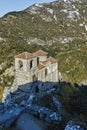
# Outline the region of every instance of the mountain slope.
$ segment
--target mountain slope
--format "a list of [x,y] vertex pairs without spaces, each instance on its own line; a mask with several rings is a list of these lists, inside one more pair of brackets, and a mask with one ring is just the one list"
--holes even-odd
[[[20,38],[25,41],[28,42],[29,39],[33,38],[37,38],[45,41],[46,42],[49,40],[56,40],[56,41],[61,37],[72,37],[70,38],[86,37],[87,29],[87,13],[86,4],[83,2],[78,2],[74,0],[71,2],[70,0],[66,0],[66,2],[62,1],[64,0],[60,0],[58,1],[46,4],[36,4],[22,11],[18,12],[12,12],[7,14],[2,18],[0,20],[0,30],[1,36],[6,38],[11,37],[20,39],[18,38]],[[74,1],[76,2],[73,2]]]
[[[87,65],[87,50],[86,52],[87,46],[87,8],[87,4],[86,0],[59,0],[57,1],[46,4],[36,4],[22,11],[18,12],[11,12],[0,18],[0,55],[1,55],[0,59],[0,63],[4,63],[4,61],[6,65],[3,67],[1,67],[5,70],[8,66],[9,67],[13,61],[14,57],[13,56],[17,53],[24,51],[28,51],[30,52],[38,50],[39,48],[43,49],[47,51],[59,61],[59,69],[62,74],[62,78],[63,80],[67,80],[73,82],[82,83],[80,82],[86,83],[87,77],[86,67]],[[3,73],[2,69],[0,72]]]

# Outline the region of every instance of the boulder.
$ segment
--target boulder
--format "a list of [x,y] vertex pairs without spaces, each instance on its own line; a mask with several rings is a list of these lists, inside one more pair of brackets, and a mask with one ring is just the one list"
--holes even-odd
[[52,105],[55,106],[55,107],[59,113],[61,113],[63,108],[61,101],[58,99],[58,96],[54,95],[52,99]]
[[59,113],[55,112],[52,110],[45,107],[43,107],[35,105],[29,104],[30,105],[26,105],[26,109],[32,114],[40,118],[41,119],[46,121],[49,122],[58,123],[56,124],[60,123],[61,119],[61,115]]
[[80,125],[76,125],[74,121],[73,122],[72,120],[68,122],[64,130],[84,130],[83,127],[82,129]]
[[3,113],[0,113],[0,127],[3,127],[1,128],[5,127],[9,127],[12,123],[20,114],[24,109],[23,107],[15,106],[12,107],[8,109]]

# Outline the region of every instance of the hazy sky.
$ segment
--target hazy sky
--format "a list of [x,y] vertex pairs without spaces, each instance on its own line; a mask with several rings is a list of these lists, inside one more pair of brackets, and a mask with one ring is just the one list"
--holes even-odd
[[7,13],[8,12],[15,11],[19,11],[24,9],[28,7],[33,4],[38,3],[42,3],[51,2],[55,0],[0,0],[0,17]]

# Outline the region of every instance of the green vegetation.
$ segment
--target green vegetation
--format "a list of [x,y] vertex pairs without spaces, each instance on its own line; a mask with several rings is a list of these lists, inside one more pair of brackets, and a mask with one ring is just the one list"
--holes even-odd
[[81,128],[87,129],[87,86],[81,86],[81,87],[77,84],[75,83],[73,84],[69,82],[60,82],[59,86],[56,86],[56,88],[57,90],[52,93],[51,93],[48,95],[46,94],[41,97],[34,100],[34,104],[35,103],[38,105],[47,107],[55,111],[56,111],[56,107],[53,105],[52,104],[52,99],[53,95],[56,95],[56,98],[58,95],[58,98],[61,102],[63,107],[61,112],[62,118],[62,120],[60,124],[59,125],[55,125],[51,124],[48,128],[56,130],[64,130],[65,127],[67,122],[70,120],[74,120],[76,124],[78,124],[83,127]]
[[[59,70],[63,75],[63,73],[67,75],[68,79],[68,81],[75,83],[81,83],[81,81],[85,80],[87,76],[86,66],[87,64],[87,53],[86,48],[87,50],[87,45],[85,40],[80,39],[76,40],[78,39],[75,40],[70,43],[65,44],[64,42],[64,44],[58,43],[54,44],[51,46],[50,46],[48,51],[50,55],[54,56],[58,61],[59,65]],[[62,79],[65,80],[67,79]]]
[[[6,46],[4,42],[2,42],[0,44],[1,48],[0,49],[1,56],[0,59],[0,63],[5,62],[5,65],[4,65],[2,70],[0,70],[0,74],[3,74],[4,71],[11,66],[14,61],[14,56],[19,53],[26,51],[31,52],[38,51],[36,50],[42,49],[48,52],[49,54],[50,55],[54,57],[58,60],[59,66],[59,71],[63,74],[67,75],[68,79],[68,81],[70,81],[74,83],[79,83],[85,79],[86,79],[87,75],[86,69],[87,63],[86,58],[87,60],[87,53],[86,48],[87,50],[87,44],[85,40],[79,39],[80,40],[75,40],[71,43],[64,44],[58,43],[53,44],[49,46],[45,45],[45,46],[36,45],[36,44],[29,45],[21,42],[21,45],[18,41],[14,40],[10,40],[9,43],[9,47],[8,44]],[[5,87],[6,85],[4,82],[3,85],[0,85],[1,86]],[[5,82],[5,78],[3,81]],[[62,79],[65,80],[67,79]],[[3,91],[3,88],[2,89]],[[1,92],[2,94],[2,91]]]
[[14,76],[4,75],[6,76],[2,75],[0,77],[0,103],[2,100],[3,92],[5,87],[6,87],[10,88],[14,80]]
[[80,90],[79,91],[72,94],[70,98],[71,100],[70,99],[71,110],[75,112],[78,112],[78,114],[82,114],[86,116],[87,116],[87,86],[80,88]]
[[[35,7],[33,8],[38,8],[37,14],[30,13],[30,11],[32,7],[26,9],[26,10],[18,12],[12,12],[5,15],[4,17],[0,18],[0,37],[4,39],[0,41],[0,55],[1,55],[0,59],[0,63],[4,62],[5,60],[6,64],[3,69],[3,70],[0,70],[0,73],[3,73],[3,71],[10,66],[14,60],[14,56],[19,53],[24,51],[33,52],[39,49],[43,49],[49,52],[49,54],[53,56],[58,60],[59,64],[59,69],[62,74],[67,75],[69,81],[74,82],[80,83],[85,80],[87,79],[86,64],[87,66],[87,50],[86,52],[87,47],[86,38],[85,39],[86,32],[85,27],[78,26],[80,25],[78,24],[83,23],[83,16],[82,9],[85,8],[84,1],[83,4],[81,4],[76,2],[72,3],[77,7],[75,8],[79,9],[82,16],[80,19],[74,20],[70,20],[67,18],[67,14],[61,11],[64,7],[63,2],[55,2],[54,6],[52,3],[48,4],[44,4],[42,8]],[[52,39],[53,43],[51,46],[47,45],[43,46],[36,45],[34,44],[28,45],[27,41],[35,38],[40,39],[44,41],[46,43]],[[77,38],[74,41],[66,43],[57,42],[57,40],[56,39],[54,44],[54,38],[55,39],[61,38],[59,37],[66,37]],[[49,8],[53,9],[59,21],[55,21],[54,17],[48,10],[47,12],[47,8]],[[43,18],[47,17],[46,18],[50,17],[53,21],[48,22],[42,19],[43,16]],[[62,78],[65,80],[67,79]]]
[[[84,1],[81,2],[83,3],[75,2],[71,2],[71,5],[76,5],[75,6],[74,10],[80,15],[75,17],[74,20],[68,19],[68,13],[65,13],[64,10],[69,9],[70,11],[70,4],[65,7],[64,8],[65,4],[63,2],[59,2],[58,4],[57,0],[54,4],[50,3],[51,4],[43,4],[43,7],[39,8],[38,9],[36,14],[34,14],[30,13],[30,8],[27,8],[26,10],[18,12],[12,12],[5,15],[4,17],[0,18],[0,101],[1,101],[3,93],[5,87],[11,87],[12,84],[14,80],[14,76],[11,76],[7,74],[5,76],[4,74],[7,68],[14,66],[14,56],[22,52],[26,51],[30,52],[34,52],[40,49],[42,49],[47,52],[52,56],[57,59],[59,65],[58,68],[61,73],[63,82],[64,81],[68,81],[63,83],[60,82],[60,91],[53,93],[59,96],[58,97],[62,103],[64,108],[63,113],[62,112],[63,119],[60,125],[60,127],[58,126],[51,126],[47,128],[50,129],[55,130],[60,128],[60,130],[64,129],[65,125],[67,121],[72,119],[76,121],[76,123],[81,125],[83,128],[87,129],[87,86],[83,86],[83,88],[78,89],[78,84],[85,82],[87,79],[87,31],[85,27],[85,24],[87,27],[87,9],[86,5]],[[48,95],[50,96],[45,96],[40,98],[35,101],[39,105],[54,109],[51,105],[50,103],[53,95]],[[35,45],[35,41],[30,44],[28,44],[28,41],[36,38],[46,43],[41,46],[37,41]],[[69,37],[74,40],[70,41],[67,41],[67,43],[64,43],[57,39],[65,38],[69,38]],[[49,8],[53,9],[53,14],[52,14],[46,9]],[[50,22],[46,22],[47,18],[50,18]],[[52,44],[48,45],[48,44],[51,40]],[[73,7],[71,7],[71,13],[73,10]]]
[[3,91],[4,91],[4,87],[0,86],[0,103],[2,101]]
[[87,86],[83,86],[79,88],[79,85],[77,84],[72,84],[68,82],[69,83],[65,82],[61,82],[60,85],[60,91],[54,93],[59,95],[58,96],[58,97],[62,103],[63,107],[62,116],[63,119],[60,126],[63,127],[60,129],[64,129],[64,125],[65,125],[67,121],[71,120],[75,120],[74,121],[85,129],[87,129]]
[[[40,8],[34,6],[35,8],[39,8],[36,10],[37,14],[29,13],[32,11],[30,11],[32,7],[26,9],[26,10],[18,12],[12,12],[5,15],[4,17],[0,18],[0,66],[3,62],[3,66],[1,70],[0,68],[0,78],[3,78],[3,85],[1,85],[1,80],[0,82],[0,86],[4,87],[8,84],[4,84],[5,80],[3,76],[3,74],[7,68],[14,64],[14,56],[20,53],[25,51],[32,52],[42,49],[46,51],[52,56],[56,58],[59,64],[59,71],[60,71],[62,75],[62,79],[65,80],[75,83],[79,83],[84,82],[87,80],[87,72],[86,68],[87,64],[87,42],[86,38],[87,32],[84,24],[83,26],[79,26],[79,24],[83,24],[85,19],[85,24],[87,23],[86,15],[87,13],[83,13],[83,8],[86,12],[86,10],[84,2],[80,3],[75,2],[73,3],[79,11],[80,15],[81,15],[79,19],[71,20],[67,18],[67,14],[60,10],[64,9],[64,5],[65,6],[63,2],[54,2],[54,4],[50,3],[51,4],[43,4],[43,7]],[[32,42],[32,44],[28,44],[28,40],[34,39],[36,38],[42,40],[46,43],[48,43],[51,39],[52,43],[50,46],[48,44],[42,45],[44,46],[38,45]],[[62,43],[56,39],[65,38],[67,37],[74,38],[73,42]],[[53,9],[54,13],[54,14],[52,14],[48,11],[46,10],[49,8]],[[48,23],[46,20],[48,18],[52,19]],[[54,16],[55,13],[56,18],[58,18],[59,19],[55,20]],[[45,20],[43,20],[44,17]]]

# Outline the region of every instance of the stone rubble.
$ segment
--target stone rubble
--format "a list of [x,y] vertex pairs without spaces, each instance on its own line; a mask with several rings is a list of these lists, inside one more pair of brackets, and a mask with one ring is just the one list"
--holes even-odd
[[63,108],[62,104],[58,98],[59,97],[55,95],[54,97],[53,95],[52,101],[52,105],[54,105],[59,113],[61,113]]
[[1,114],[0,112],[0,125],[3,129],[4,125],[5,127],[9,127],[11,124],[18,116],[24,109],[23,107],[17,106],[11,106],[13,107],[6,109],[8,110],[4,110],[6,111]]
[[35,105],[29,105],[31,104],[27,105],[26,104],[26,108],[29,112],[43,120],[47,121],[48,122],[58,123],[57,124],[61,121],[61,117],[59,113],[58,115],[58,113],[53,111],[54,110],[48,109],[48,108]]
[[82,128],[80,127],[82,126],[76,125],[74,121],[70,120],[70,122],[69,120],[64,130],[85,130]]
[[[9,128],[12,124],[18,117],[23,111],[26,111],[42,120],[46,121],[46,122],[59,124],[62,120],[62,115],[61,117],[63,107],[62,106],[62,105],[57,95],[53,95],[52,102],[51,102],[54,107],[56,108],[55,111],[45,107],[39,106],[38,105],[33,103],[34,99],[36,100],[37,99],[43,96],[48,95],[51,93],[55,92],[56,87],[50,88],[49,89],[50,84],[48,83],[41,85],[41,82],[37,82],[39,83],[33,84],[30,84],[30,87],[29,84],[25,85],[20,86],[16,91],[12,92],[10,92],[7,96],[7,98],[6,98],[4,103],[0,103],[0,128]],[[66,126],[64,130],[85,130],[80,127],[80,126],[75,124],[75,123],[72,122],[74,121],[69,121]],[[47,89],[40,90],[40,92],[36,93],[35,90],[35,84],[37,87],[37,84],[38,84],[39,87],[42,86],[46,85]]]
[[26,110],[32,114],[33,115],[41,119],[41,120],[45,120],[47,122],[57,123],[58,125],[62,119],[61,120],[61,115],[59,113],[45,107],[38,106],[35,104],[33,104],[33,100],[37,98],[37,97],[41,97],[43,94],[44,93],[48,94],[56,90],[54,89],[49,89],[50,85],[48,85],[49,83],[44,84],[47,86],[48,84],[47,91],[46,89],[41,91],[37,93],[35,93],[35,85],[37,86],[37,84],[39,85],[38,86],[41,86],[41,82],[38,82],[38,83],[35,84],[35,83],[30,85],[30,89],[27,88],[29,88],[29,84],[24,86],[20,86],[16,91],[12,92],[10,92],[7,96],[5,100],[5,102],[0,104],[0,128],[9,127],[10,127],[10,126],[24,110]]

